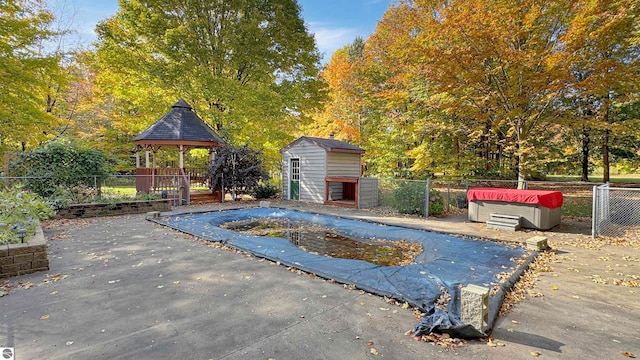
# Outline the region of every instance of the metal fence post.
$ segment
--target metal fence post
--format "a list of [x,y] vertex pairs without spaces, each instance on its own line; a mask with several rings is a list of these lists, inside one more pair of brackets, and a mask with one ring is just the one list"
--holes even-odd
[[447,212],[450,211],[451,207],[451,180],[448,180],[447,183],[447,206],[446,210]]
[[597,186],[593,186],[592,199],[592,238],[595,239],[596,235],[596,219],[598,215],[597,210]]
[[426,179],[425,190],[425,209],[424,213],[425,218],[429,216],[429,199],[430,193],[429,195],[430,182],[428,178]]

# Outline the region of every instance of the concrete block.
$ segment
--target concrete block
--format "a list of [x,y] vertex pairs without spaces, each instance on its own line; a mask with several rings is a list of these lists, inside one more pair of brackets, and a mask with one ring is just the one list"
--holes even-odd
[[14,258],[14,263],[31,263],[29,262],[33,261],[33,253],[26,253],[28,254],[15,255]]
[[33,256],[33,260],[44,260],[48,259],[47,253],[45,252],[34,252]]
[[540,251],[544,251],[548,249],[548,244],[547,237],[541,236],[535,236],[526,240],[526,245],[527,249]]
[[49,260],[35,260],[32,262],[32,266],[35,270],[35,268],[44,268],[48,269],[49,267]]
[[473,326],[475,329],[482,333],[486,333],[489,327],[489,288],[482,287],[476,285],[470,284],[461,289],[461,319],[463,323]]
[[260,207],[266,208],[270,208],[271,204],[271,202],[267,201],[260,201],[259,204]]
[[149,219],[159,218],[160,216],[160,212],[158,211],[149,211],[151,212],[147,212],[146,218]]
[[2,273],[15,274],[20,270],[20,264],[11,264],[9,265],[3,265],[1,268]]
[[31,253],[33,253],[33,251],[28,243],[19,243],[17,244],[11,244],[9,247],[9,251],[8,249],[9,256],[20,255]]

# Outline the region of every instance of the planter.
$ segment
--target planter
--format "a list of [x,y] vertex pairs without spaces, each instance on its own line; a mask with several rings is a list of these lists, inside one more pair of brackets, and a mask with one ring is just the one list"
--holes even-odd
[[57,211],[55,218],[73,219],[74,218],[86,218],[106,216],[113,216],[135,214],[143,214],[152,211],[171,211],[171,199],[161,199],[159,200],[127,201],[116,203],[99,203],[75,204]]
[[45,271],[49,270],[49,262],[47,252],[47,246],[41,226],[37,223],[35,236],[26,243],[11,244],[4,246],[0,249],[0,279],[4,278],[29,274],[41,271]]

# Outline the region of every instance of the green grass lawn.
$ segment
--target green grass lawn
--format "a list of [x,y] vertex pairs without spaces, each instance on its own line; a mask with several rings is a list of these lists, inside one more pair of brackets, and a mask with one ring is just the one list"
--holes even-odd
[[[610,177],[610,183],[629,183],[631,184],[640,183],[640,174],[611,174]],[[547,175],[547,181],[579,181],[581,176],[566,175]],[[589,177],[589,182],[602,182],[603,178],[602,174],[595,174],[590,176]]]

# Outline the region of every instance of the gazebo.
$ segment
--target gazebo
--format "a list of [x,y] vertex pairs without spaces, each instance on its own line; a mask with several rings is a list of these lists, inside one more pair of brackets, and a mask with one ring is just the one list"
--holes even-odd
[[[184,154],[194,148],[202,148],[209,149],[210,160],[214,155],[214,149],[224,144],[223,140],[201,119],[197,116],[190,105],[185,101],[181,99],[172,106],[171,110],[140,134],[134,138],[136,161],[136,189],[138,193],[149,194],[158,194],[165,198],[173,198],[176,205],[190,204],[192,195],[190,189],[191,183],[203,181],[207,169],[186,169],[184,163]],[[168,167],[164,168],[157,168],[155,154],[162,146],[167,147],[177,147],[179,151],[179,168]],[[222,201],[222,191],[213,188],[210,195],[211,200]],[[145,166],[141,167],[140,153],[143,149],[145,153]],[[149,156],[153,153],[152,164]]]

